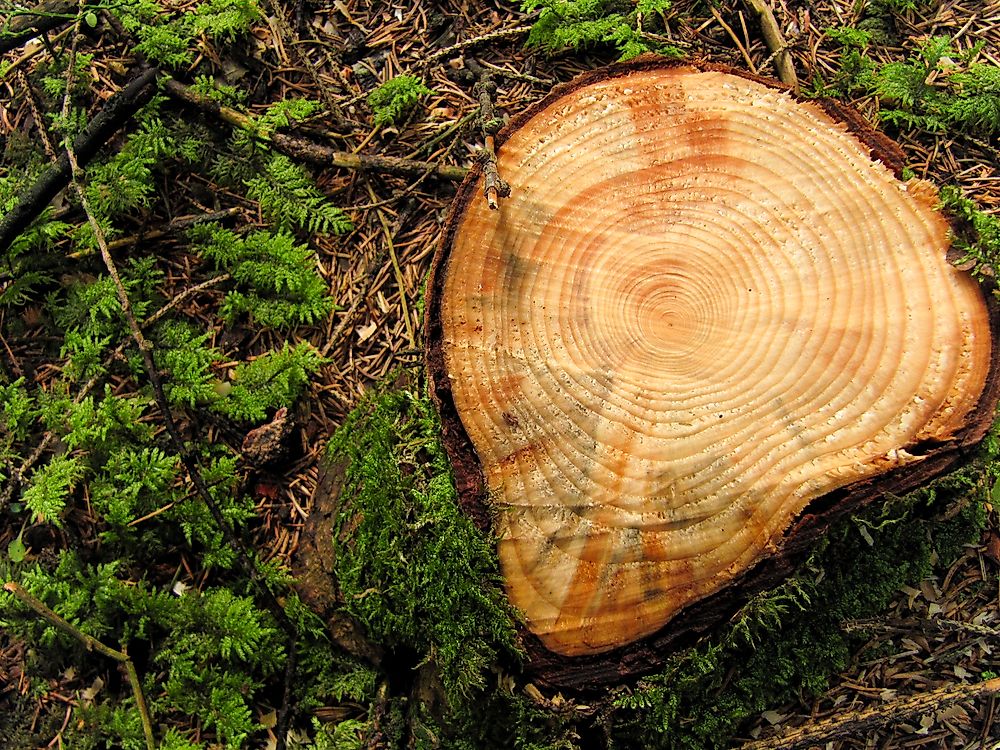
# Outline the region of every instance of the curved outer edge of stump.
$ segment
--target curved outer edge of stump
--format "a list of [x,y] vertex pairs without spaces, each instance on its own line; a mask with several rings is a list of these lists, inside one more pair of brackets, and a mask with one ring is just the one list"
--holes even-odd
[[[967,416],[967,425],[947,442],[901,446],[911,454],[926,457],[920,463],[902,466],[881,475],[848,485],[811,501],[784,534],[778,554],[759,561],[722,590],[688,606],[650,636],[601,654],[567,657],[548,650],[537,637],[521,625],[519,629],[528,658],[524,673],[546,687],[584,693],[624,682],[650,672],[663,663],[670,652],[693,644],[698,637],[729,619],[754,594],[774,586],[789,576],[836,521],[887,493],[906,493],[941,475],[967,459],[993,423],[1000,394],[1000,358],[996,342],[1000,341],[1000,304],[990,289],[982,289],[990,315],[992,365],[976,408]],[[485,199],[477,189],[483,168],[478,163],[459,187],[434,258],[428,282],[425,318],[426,364],[431,396],[441,418],[442,436],[452,467],[460,505],[482,531],[492,533],[492,513],[486,502],[486,488],[477,454],[458,414],[444,362],[443,331],[440,310],[445,268],[460,218],[471,201]],[[845,127],[900,180],[906,158],[899,145],[873,128],[857,110],[833,100],[805,98],[778,81],[722,65],[693,60],[674,61],[647,54],[630,61],[591,71],[553,88],[550,93],[514,117],[496,136],[497,149],[514,132],[540,111],[573,90],[609,78],[645,70],[686,67],[732,74],[786,92],[798,101],[816,104]]]

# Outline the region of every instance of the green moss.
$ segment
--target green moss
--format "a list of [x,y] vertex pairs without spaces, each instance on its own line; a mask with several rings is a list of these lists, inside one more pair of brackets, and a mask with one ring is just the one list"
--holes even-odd
[[494,544],[460,511],[432,404],[413,390],[386,390],[372,395],[355,410],[331,440],[329,451],[332,460],[345,462],[347,469],[335,542],[338,581],[347,611],[362,623],[373,640],[398,653],[412,655],[412,665],[432,664],[449,705],[456,708],[486,687],[486,668],[517,653],[512,613],[502,593]]

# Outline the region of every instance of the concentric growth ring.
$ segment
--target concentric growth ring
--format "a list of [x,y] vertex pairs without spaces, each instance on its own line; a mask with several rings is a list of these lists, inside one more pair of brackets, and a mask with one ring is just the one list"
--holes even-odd
[[556,95],[505,135],[497,166],[514,191],[497,212],[471,199],[454,215],[433,313],[440,316],[443,362],[455,408],[477,454],[496,516],[503,572],[511,599],[548,649],[566,655],[600,653],[660,630],[679,610],[719,590],[781,544],[784,532],[812,499],[921,458],[905,448],[953,437],[977,403],[991,366],[988,312],[977,285],[946,263],[947,225],[915,185],[901,183],[850,130],[820,108],[763,83],[720,71],[646,64],[624,69]]

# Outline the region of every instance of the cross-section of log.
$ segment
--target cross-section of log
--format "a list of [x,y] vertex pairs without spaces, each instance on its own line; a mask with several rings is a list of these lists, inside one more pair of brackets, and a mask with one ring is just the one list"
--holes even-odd
[[606,652],[658,632],[683,610],[713,595],[784,549],[806,514],[828,516],[877,488],[942,469],[958,450],[981,438],[996,402],[989,309],[977,284],[948,263],[949,225],[934,207],[935,194],[925,183],[898,180],[899,153],[831,104],[803,102],[768,82],[709,67],[676,66],[645,60],[586,76],[554,92],[499,135],[498,168],[513,193],[493,212],[481,195],[482,177],[473,173],[459,195],[431,281],[428,320],[430,374],[442,411],[461,492],[490,510],[509,596],[546,649],[570,657]]

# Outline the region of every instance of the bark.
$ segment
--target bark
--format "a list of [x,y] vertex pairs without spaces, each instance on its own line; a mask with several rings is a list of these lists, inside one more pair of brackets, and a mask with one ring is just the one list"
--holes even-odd
[[893,144],[837,103],[803,103],[779,84],[714,66],[671,66],[650,58],[582,76],[522,114],[497,136],[497,164],[513,191],[497,212],[475,199],[485,179],[479,167],[462,186],[428,285],[428,368],[463,504],[483,528],[494,522],[508,595],[525,616],[533,670],[540,681],[575,689],[611,682],[654,667],[667,651],[719,622],[756,591],[781,581],[833,521],[888,491],[905,492],[953,466],[988,429],[999,391],[992,344],[998,317],[975,282],[948,264],[949,224],[933,207],[936,196],[927,184],[898,180],[903,156]]
[[337,517],[340,511],[340,500],[346,466],[333,462],[323,462],[321,468],[308,518],[294,558],[294,586],[305,603],[324,620],[332,640],[347,653],[367,663],[379,665],[383,657],[382,648],[368,640],[361,625],[343,612],[337,588],[333,540]]

